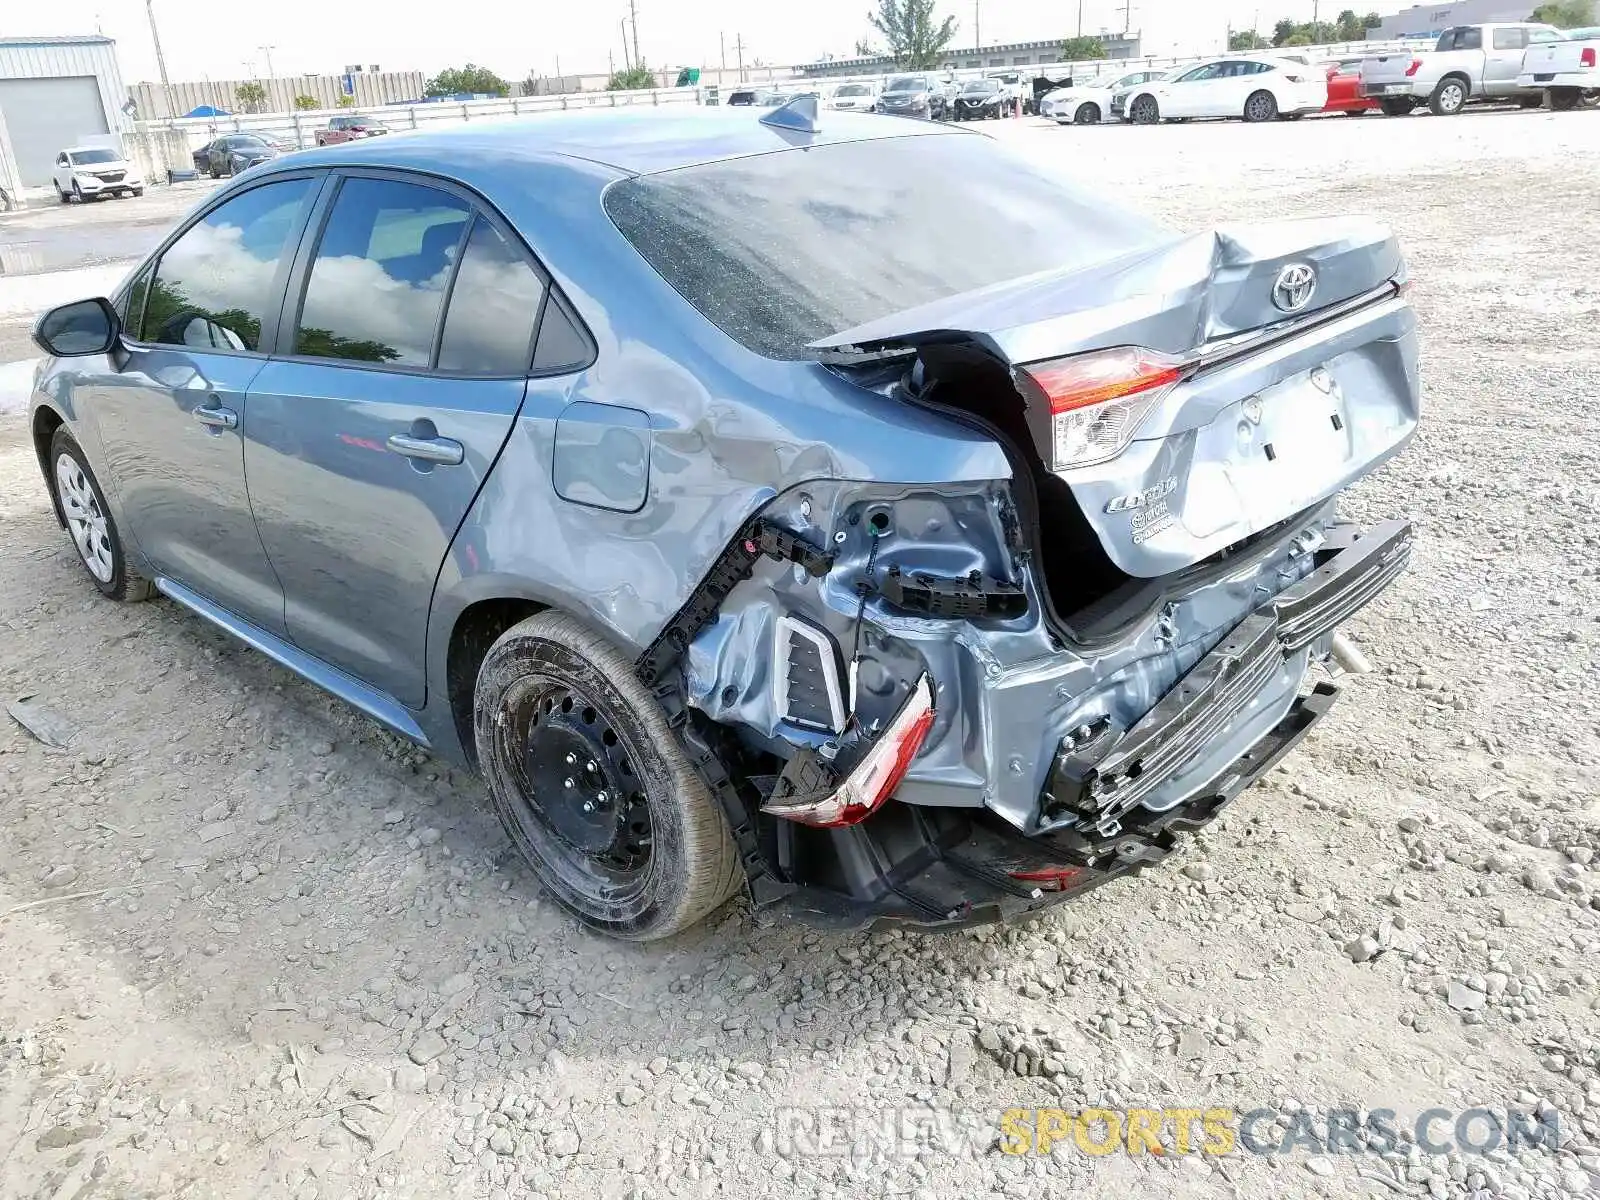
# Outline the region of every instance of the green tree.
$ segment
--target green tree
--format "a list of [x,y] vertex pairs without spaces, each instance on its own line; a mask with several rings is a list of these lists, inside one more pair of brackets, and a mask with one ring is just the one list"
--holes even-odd
[[1062,61],[1083,61],[1104,59],[1106,55],[1103,44],[1099,38],[1088,36],[1067,38],[1062,47]]
[[953,40],[957,26],[955,18],[948,16],[936,25],[934,16],[935,0],[878,0],[878,9],[868,15],[869,22],[886,40],[889,52],[899,66],[913,70],[928,70],[937,66],[942,52]]
[[1253,30],[1235,32],[1230,35],[1228,47],[1230,52],[1244,52],[1268,48],[1270,44],[1268,40]]
[[1297,30],[1297,24],[1291,19],[1284,18],[1277,21],[1274,26],[1272,40],[1274,46],[1283,46]]
[[876,52],[870,43],[869,39],[863,37],[857,39],[854,48],[854,53],[856,57],[867,57],[874,56]]
[[1365,29],[1369,30],[1381,27],[1382,23],[1382,16],[1374,10],[1363,16],[1362,23]]
[[264,88],[259,82],[247,81],[237,86],[235,90],[235,96],[241,106],[248,112],[259,112],[266,99],[266,93]]
[[293,106],[296,110],[313,110],[320,107],[320,102],[312,96],[302,94],[294,97]]
[[1576,28],[1595,24],[1595,0],[1548,0],[1534,9],[1529,20],[1550,24],[1560,28]]
[[1311,35],[1302,28],[1289,36],[1283,44],[1286,46],[1307,46],[1313,44]]
[[607,87],[611,91],[652,89],[657,86],[657,81],[648,66],[643,63],[614,73],[608,82]]
[[429,97],[450,96],[461,94],[485,94],[503,97],[510,93],[510,85],[491,70],[468,63],[465,67],[446,69],[427,82],[423,94]]
[[354,100],[353,96],[345,95],[340,95],[337,101],[337,107],[344,108],[354,108]]
[[1364,36],[1365,28],[1360,17],[1352,10],[1343,10],[1338,15],[1335,22],[1337,37],[1337,41],[1354,41],[1361,40]]

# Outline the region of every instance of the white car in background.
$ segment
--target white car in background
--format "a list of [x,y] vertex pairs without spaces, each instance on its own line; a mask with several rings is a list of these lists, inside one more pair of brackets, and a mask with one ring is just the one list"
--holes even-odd
[[1145,69],[1117,76],[1104,76],[1056,89],[1046,94],[1040,102],[1040,114],[1063,124],[1096,124],[1112,114],[1112,98],[1119,92],[1162,79],[1168,72],[1164,70]]
[[64,204],[71,200],[83,201],[105,195],[137,196],[144,194],[144,180],[138,167],[128,161],[119,149],[103,146],[80,146],[61,151],[55,160],[53,181],[59,201]]
[[1324,109],[1327,101],[1327,82],[1324,73],[1292,59],[1263,56],[1229,56],[1193,66],[1168,79],[1138,86],[1128,96],[1125,107],[1126,120],[1135,124],[1152,124],[1165,120],[1233,118],[1251,122],[1297,117]]
[[837,86],[829,95],[826,102],[827,109],[872,111],[879,91],[875,84],[866,82],[849,82]]

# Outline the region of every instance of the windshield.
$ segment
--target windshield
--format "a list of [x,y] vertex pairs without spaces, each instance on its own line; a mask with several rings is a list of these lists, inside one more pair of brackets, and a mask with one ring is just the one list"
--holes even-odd
[[120,155],[115,151],[108,149],[87,149],[69,152],[69,161],[74,165],[85,165],[111,163],[120,161]]
[[918,77],[900,77],[890,81],[886,91],[891,92],[916,92],[928,90],[926,81]]
[[837,90],[836,95],[841,97],[866,95],[870,93],[870,89],[867,85],[861,84],[848,84],[842,86]]
[[998,82],[991,80],[978,80],[966,83],[962,89],[963,93],[978,94],[993,93],[999,90]]
[[[988,138],[955,134],[933,134],[832,144],[711,163],[619,181],[605,191],[604,207],[618,228],[649,264],[710,321],[752,351],[776,359],[810,359],[807,343],[904,309],[1036,272],[1081,266],[1166,239],[1161,228],[1082,192],[1063,175]],[[982,213],[982,220],[951,221],[951,213]]]

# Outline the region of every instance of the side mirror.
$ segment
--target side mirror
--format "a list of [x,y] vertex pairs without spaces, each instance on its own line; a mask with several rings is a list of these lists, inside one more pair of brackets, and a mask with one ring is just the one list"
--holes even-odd
[[40,317],[33,332],[33,341],[48,354],[58,357],[109,353],[118,342],[121,333],[120,318],[110,303],[105,298],[93,298],[64,305],[48,311]]

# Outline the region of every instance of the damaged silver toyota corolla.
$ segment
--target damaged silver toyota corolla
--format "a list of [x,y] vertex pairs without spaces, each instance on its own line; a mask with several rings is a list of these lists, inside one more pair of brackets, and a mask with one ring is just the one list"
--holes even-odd
[[1404,569],[1412,541],[1405,521],[1358,530],[1335,515],[1337,494],[1402,448],[1418,422],[1417,346],[1402,257],[1388,230],[1363,220],[1281,222],[1181,236],[1097,199],[988,137],[917,122],[817,110],[804,98],[763,116],[732,110],[585,115],[375,139],[278,159],[216,195],[113,297],[48,313],[32,428],[57,506],[100,590],[121,599],[160,590],[417,741],[481,771],[498,814],[542,886],[586,923],[622,937],[657,938],[687,927],[745,885],[754,900],[825,922],[948,925],[1025,913],[1161,858],[1285,754],[1328,709],[1336,689],[1308,675],[1336,646],[1336,629]]

